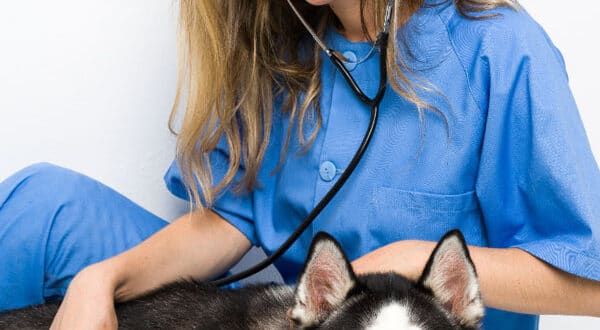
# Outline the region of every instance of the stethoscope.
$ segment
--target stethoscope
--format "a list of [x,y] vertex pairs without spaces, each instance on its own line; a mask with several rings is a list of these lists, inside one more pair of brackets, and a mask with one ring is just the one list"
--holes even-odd
[[288,250],[291,246],[329,203],[346,182],[360,161],[370,142],[377,122],[379,106],[384,95],[387,83],[386,61],[387,49],[387,45],[392,12],[393,0],[388,0],[383,28],[381,32],[377,37],[373,46],[379,46],[380,58],[380,78],[378,90],[376,96],[371,98],[365,95],[345,66],[343,61],[342,55],[334,49],[328,48],[326,44],[322,41],[304,19],[300,13],[292,3],[292,0],[287,0],[289,5],[318,45],[327,55],[343,76],[352,89],[356,96],[364,103],[370,107],[370,121],[366,132],[361,143],[346,169],[328,192],[311,212],[281,246],[269,256],[262,261],[252,267],[233,275],[210,282],[217,286],[226,285],[235,282],[253,275],[267,267]]

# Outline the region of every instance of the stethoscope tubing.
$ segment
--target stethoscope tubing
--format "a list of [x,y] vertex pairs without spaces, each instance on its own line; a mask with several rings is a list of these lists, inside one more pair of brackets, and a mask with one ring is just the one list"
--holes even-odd
[[348,83],[355,94],[361,101],[370,106],[370,119],[368,127],[361,143],[346,169],[332,187],[311,212],[302,222],[279,248],[266,258],[252,267],[238,273],[210,282],[214,285],[219,286],[227,285],[253,275],[264,269],[270,265],[287,251],[306,229],[313,223],[316,218],[335,196],[344,185],[356,168],[367,149],[370,143],[377,124],[380,103],[385,93],[387,82],[386,60],[387,52],[387,45],[388,33],[384,30],[378,39],[380,50],[380,79],[378,91],[375,97],[370,98],[365,94],[344,65],[341,59],[335,55],[337,53],[331,50],[327,53],[330,59]]

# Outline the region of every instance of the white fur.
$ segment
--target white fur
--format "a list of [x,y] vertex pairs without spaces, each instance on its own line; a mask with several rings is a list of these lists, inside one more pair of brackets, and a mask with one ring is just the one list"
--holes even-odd
[[391,303],[382,307],[369,326],[365,329],[370,330],[422,330],[422,327],[414,323],[410,319],[410,312],[408,308],[397,303]]

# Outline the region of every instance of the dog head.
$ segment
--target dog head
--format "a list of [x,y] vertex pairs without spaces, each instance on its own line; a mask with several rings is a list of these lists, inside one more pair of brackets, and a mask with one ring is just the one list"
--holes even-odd
[[335,329],[402,329],[419,330],[442,329],[479,329],[484,310],[475,269],[470,257],[462,234],[458,231],[452,231],[444,236],[433,251],[419,280],[415,282],[395,273],[370,274],[357,276],[353,271],[350,262],[335,239],[328,234],[320,233],[313,240],[306,263],[299,279],[295,292],[295,305],[289,310],[288,315],[295,327],[301,329],[312,328]]

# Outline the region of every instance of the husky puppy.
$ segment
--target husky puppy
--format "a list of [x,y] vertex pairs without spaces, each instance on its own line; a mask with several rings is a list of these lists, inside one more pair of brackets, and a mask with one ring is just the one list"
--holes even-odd
[[[454,230],[443,237],[431,255],[419,280],[414,282],[394,273],[356,275],[342,249],[334,238],[324,233],[318,233],[312,243],[306,262],[295,289],[289,286],[272,284],[250,286],[237,290],[221,290],[208,284],[180,283],[167,286],[148,295],[116,306],[120,329],[333,329],[383,329],[416,330],[453,329],[479,329],[484,310],[475,269],[469,255],[462,234]],[[58,308],[58,304],[44,304],[0,314],[0,329],[47,329]]]

